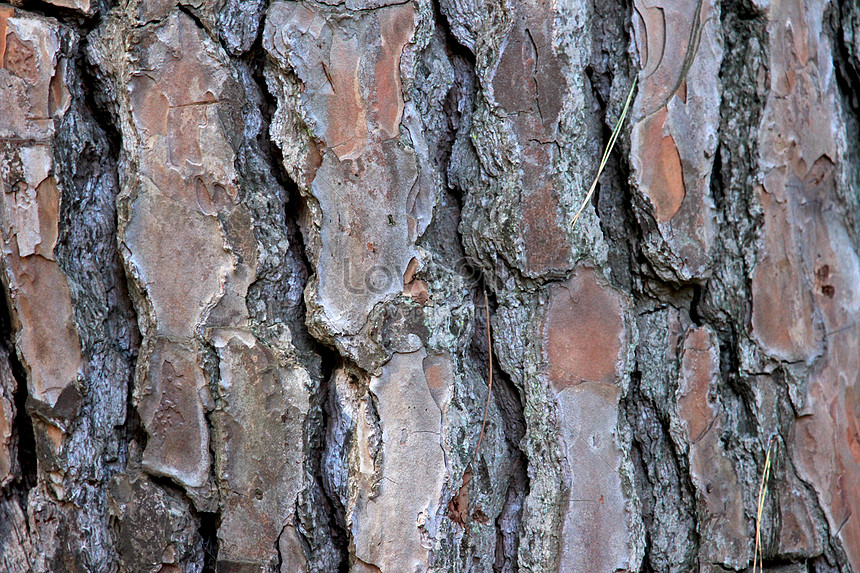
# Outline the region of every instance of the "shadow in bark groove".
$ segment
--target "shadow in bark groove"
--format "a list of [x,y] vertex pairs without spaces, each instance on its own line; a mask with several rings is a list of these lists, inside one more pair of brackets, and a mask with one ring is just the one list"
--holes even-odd
[[828,24],[833,53],[836,83],[842,100],[843,116],[849,137],[846,137],[847,148],[843,168],[847,170],[855,194],[844,198],[848,204],[845,213],[854,213],[854,218],[849,220],[855,245],[860,246],[860,197],[855,191],[860,188],[860,94],[860,38],[860,6],[855,2],[838,2],[829,4],[824,17]]
[[0,304],[0,344],[8,355],[10,368],[16,383],[14,394],[15,417],[13,423],[14,432],[13,440],[17,439],[17,461],[20,474],[7,488],[11,490],[16,490],[24,502],[21,507],[26,511],[27,507],[26,502],[28,491],[37,484],[37,462],[35,438],[32,420],[27,410],[27,400],[29,396],[26,371],[18,358],[15,348],[14,333],[11,322],[7,290],[4,285],[3,289],[3,300]]
[[330,421],[333,417],[332,406],[333,402],[332,387],[337,366],[343,364],[343,360],[335,351],[316,342],[317,351],[322,358],[321,385],[318,410],[320,414],[318,423],[314,424],[315,431],[314,442],[315,446],[312,464],[314,478],[321,495],[325,513],[329,519],[330,533],[335,546],[341,555],[337,571],[341,573],[347,573],[349,569],[349,534],[346,522],[346,512],[338,495],[328,487],[328,482],[325,478],[324,458],[329,447],[327,438]]
[[[337,351],[325,345],[313,337],[308,330],[305,321],[307,313],[303,297],[299,296],[299,304],[287,312],[290,316],[289,325],[294,337],[293,342],[302,352],[319,356],[319,371],[313,374],[319,378],[319,391],[311,396],[311,413],[306,426],[307,438],[314,452],[308,461],[317,492],[304,492],[307,497],[303,504],[315,503],[327,518],[330,538],[341,559],[337,565],[339,572],[349,571],[348,556],[349,538],[345,521],[345,512],[338,497],[326,487],[324,460],[326,449],[326,429],[332,414],[330,410],[330,388],[336,368],[344,361]],[[271,175],[277,180],[286,194],[282,199],[285,228],[292,254],[299,263],[301,290],[305,287],[311,267],[299,222],[305,209],[305,199],[284,164],[281,150],[270,137],[269,126],[277,106],[277,100],[269,90],[264,75],[266,57],[262,42],[263,26],[259,28],[258,35],[249,51],[242,58],[248,65],[262,99],[260,107],[263,123],[259,133],[258,142],[269,166]],[[301,519],[301,499],[296,501],[295,526],[306,551],[310,552],[312,545]],[[249,296],[254,286],[249,287]],[[278,547],[278,558],[282,558]]]
[[220,513],[199,512],[198,514],[200,526],[198,530],[202,538],[203,564],[202,573],[216,573],[217,569],[218,545],[217,531],[220,524]]
[[[475,55],[456,38],[438,0],[433,0],[433,7],[437,28],[443,33],[446,52],[454,68],[454,81],[446,97],[443,108],[448,119],[446,132],[440,141],[436,162],[443,179],[446,197],[440,198],[425,246],[441,256],[451,257],[462,262],[459,272],[470,279],[475,320],[469,350],[470,360],[487,379],[490,353],[493,354],[493,380],[492,399],[500,413],[505,440],[512,456],[511,466],[507,470],[508,480],[500,513],[495,517],[496,541],[492,560],[494,573],[514,573],[519,571],[518,559],[524,503],[529,491],[528,460],[519,445],[526,431],[522,391],[502,369],[493,349],[487,347],[487,329],[484,292],[488,295],[490,322],[498,308],[496,290],[500,285],[488,284],[489,277],[481,270],[480,264],[471,265],[466,256],[460,227],[465,192],[448,177],[454,145],[460,136],[471,127],[471,117],[474,113],[478,85]],[[471,481],[488,483],[489,478],[487,467],[480,465],[480,452],[474,452],[474,458],[467,468],[474,477],[468,479],[462,487],[467,487]],[[432,235],[454,238],[449,241],[432,239]],[[459,496],[457,492],[448,507],[455,506]],[[447,213],[441,213],[443,205],[448,205]]]
[[[642,391],[642,375],[637,366],[631,375],[630,389],[623,403],[624,413],[633,433],[634,482],[643,507],[646,540],[643,572],[694,570],[699,546],[698,516],[695,506],[695,490],[689,472],[689,464],[684,453],[678,451],[671,437],[669,426],[668,404],[660,404]],[[679,554],[674,548],[683,548]]]

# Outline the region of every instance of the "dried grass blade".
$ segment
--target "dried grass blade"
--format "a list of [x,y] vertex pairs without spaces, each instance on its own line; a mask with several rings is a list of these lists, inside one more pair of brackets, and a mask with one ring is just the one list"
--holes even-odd
[[599,179],[603,172],[616,142],[621,131],[621,127],[625,119],[629,109],[637,82],[635,77],[632,84],[621,113],[612,133],[599,165],[597,173],[586,196],[574,217],[571,224],[571,228],[575,225],[578,219],[591,199],[598,183]]

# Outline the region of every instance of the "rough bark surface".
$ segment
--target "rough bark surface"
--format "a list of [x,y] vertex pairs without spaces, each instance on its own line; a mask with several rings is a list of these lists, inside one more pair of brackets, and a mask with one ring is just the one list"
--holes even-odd
[[[860,28],[857,3],[819,0],[633,0],[629,2],[508,0],[21,0],[0,7],[0,273],[7,303],[0,313],[0,571],[32,572],[629,572],[745,571],[752,567],[758,524],[765,570],[784,573],[854,571],[860,566]],[[578,224],[572,226],[634,78],[639,83],[619,144]],[[773,464],[759,521],[757,502],[768,451]]]

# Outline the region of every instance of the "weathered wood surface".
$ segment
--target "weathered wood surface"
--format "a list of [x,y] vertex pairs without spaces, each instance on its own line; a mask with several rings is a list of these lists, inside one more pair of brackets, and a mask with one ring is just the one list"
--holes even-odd
[[[761,522],[764,569],[777,573],[860,570],[860,10],[856,3],[819,0],[635,0],[631,2],[503,0],[198,0],[22,0],[0,7],[0,273],[7,303],[0,331],[0,572],[144,572],[668,572],[746,570],[752,566],[759,485],[769,446],[774,466]],[[590,205],[571,227],[633,78],[639,81],[628,124]],[[496,371],[483,444],[475,453],[484,408],[490,351]]]

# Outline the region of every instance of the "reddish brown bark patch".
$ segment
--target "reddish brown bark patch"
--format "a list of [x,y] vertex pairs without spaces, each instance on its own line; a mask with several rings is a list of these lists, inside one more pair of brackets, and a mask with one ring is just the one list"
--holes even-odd
[[59,230],[58,231],[60,200],[60,193],[56,181],[53,176],[49,176],[37,185],[36,191],[38,206],[39,243],[34,252],[50,260],[55,260],[54,251],[58,238]]
[[682,382],[681,394],[678,400],[679,416],[686,423],[690,442],[694,443],[698,442],[710,427],[715,418],[715,410],[709,395],[709,388],[714,372],[711,355],[712,347],[710,337],[707,330],[703,328],[697,328],[689,333],[684,343],[684,357],[682,363]]
[[5,40],[4,61],[4,68],[14,75],[27,80],[29,84],[34,84],[38,79],[39,74],[36,53],[29,43],[21,41],[16,34],[7,31]]
[[7,255],[7,261],[18,285],[13,298],[20,324],[19,345],[23,357],[30,369],[30,384],[32,396],[53,406],[64,389],[75,382],[82,364],[81,348],[74,322],[74,315],[68,283],[64,274],[56,263],[38,255],[20,258],[15,251]]
[[143,455],[144,467],[157,475],[167,475],[177,479],[186,486],[196,487],[202,485],[208,476],[209,460],[208,445],[209,437],[200,396],[207,391],[203,372],[196,360],[196,350],[195,346],[177,343],[161,338],[154,342],[154,350],[150,358],[147,376],[148,387],[139,389],[137,405],[148,439]]
[[7,25],[7,21],[9,18],[14,16],[14,8],[7,6],[0,6],[0,68],[5,68],[6,39]]
[[519,151],[522,211],[516,214],[519,236],[524,244],[524,267],[530,276],[541,276],[549,271],[570,270],[572,254],[559,203],[560,182],[555,161],[557,157],[556,142],[560,112],[568,87],[553,35],[556,15],[550,2],[530,2],[519,6],[514,16],[514,23],[506,38],[498,64],[491,77],[492,97],[507,115],[509,127],[517,140]]
[[786,480],[776,480],[777,495],[779,500],[780,510],[779,552],[783,554],[808,555],[816,555],[822,551],[820,538],[816,523],[816,515],[810,514],[810,507],[817,507],[817,501],[809,499],[809,492],[806,486],[795,477],[792,472],[786,472]]
[[[393,6],[379,12],[380,47],[376,53],[371,54],[356,35],[348,36],[339,30],[334,33],[328,60],[321,64],[331,85],[331,92],[327,98],[327,126],[324,139],[340,160],[357,159],[367,151],[371,136],[368,129],[369,119],[372,131],[377,131],[382,141],[397,138],[404,106],[401,88],[400,67],[401,53],[414,32],[414,8],[410,3]],[[374,59],[373,78],[365,78],[363,74],[368,55]],[[367,102],[363,93],[369,85],[371,92]]]
[[355,38],[344,39],[340,34],[335,34],[332,40],[329,64],[325,68],[332,85],[332,93],[328,99],[327,119],[329,123],[325,133],[325,140],[340,160],[357,158],[364,150],[367,138],[366,116],[359,83],[359,69],[362,54]]
[[740,489],[737,473],[721,442],[721,415],[711,392],[719,376],[719,350],[709,330],[705,326],[688,331],[682,347],[680,380],[679,415],[687,430],[687,439],[690,445],[690,467],[692,480],[696,488],[703,538],[701,552],[706,560],[739,566],[745,562],[745,553],[748,549],[748,532],[743,503],[736,494]]
[[531,142],[523,149],[522,165],[523,177],[523,217],[524,221],[523,236],[528,270],[536,274],[542,274],[549,270],[567,269],[572,254],[565,229],[559,222],[559,204],[556,190],[557,177],[553,170],[553,153],[548,152],[547,146]]
[[600,285],[593,269],[580,267],[566,285],[557,285],[552,288],[547,316],[544,327],[544,340],[549,368],[549,380],[558,391],[585,381],[612,383],[617,378],[620,355],[625,337],[621,298],[613,289]]
[[686,195],[681,158],[673,137],[669,134],[663,135],[667,112],[664,108],[646,120],[644,131],[644,141],[641,147],[643,171],[642,183],[655,209],[656,218],[661,222],[667,222],[679,211]]
[[806,283],[799,242],[794,227],[791,223],[790,205],[785,201],[780,202],[776,196],[762,190],[759,197],[764,213],[763,237],[752,279],[752,334],[759,344],[773,356],[792,361],[809,360],[815,355],[820,342],[815,326],[813,300]]
[[400,61],[402,51],[412,36],[414,29],[414,18],[415,12],[411,3],[405,3],[380,12],[380,27],[381,41],[379,53],[375,68],[376,88],[376,98],[371,107],[377,116],[379,130],[383,139],[391,139],[399,136],[399,129],[404,106],[401,88]]
[[163,135],[167,134],[168,117],[170,105],[166,96],[159,85],[150,77],[144,75],[132,77],[129,83],[133,116],[139,128],[149,135]]
[[812,483],[825,508],[830,526],[837,531],[850,562],[855,562],[860,553],[860,521],[857,517],[860,506],[860,472],[856,458],[857,396],[854,390],[860,383],[860,362],[857,351],[860,344],[855,328],[835,334],[828,342],[847,351],[828,356],[826,365],[810,379],[808,414],[797,419],[792,456],[801,471],[801,476]]

